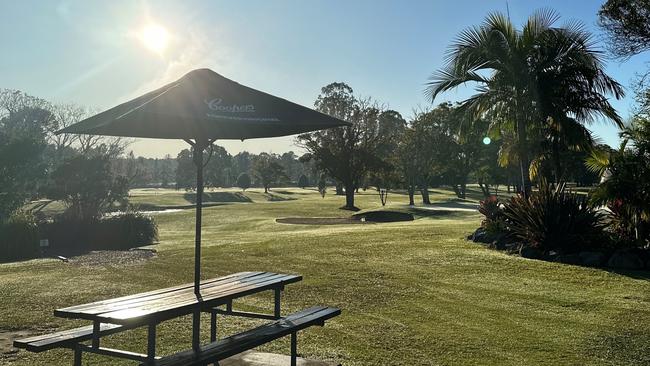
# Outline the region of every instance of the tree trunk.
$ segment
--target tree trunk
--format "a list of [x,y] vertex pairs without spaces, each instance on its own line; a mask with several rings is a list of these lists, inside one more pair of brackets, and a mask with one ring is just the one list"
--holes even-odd
[[431,204],[428,189],[428,187],[425,187],[420,189],[421,194],[422,198],[423,204]]
[[346,203],[345,208],[348,209],[356,209],[355,205],[354,207],[354,202],[355,188],[353,184],[350,183],[345,185],[345,189]]
[[414,206],[415,205],[414,200],[415,187],[411,185],[409,185],[408,188],[409,204],[410,206]]
[[337,181],[335,188],[335,194],[338,195],[343,195],[343,184],[338,182]]
[[264,193],[268,193],[268,186],[265,185],[264,188]]
[[528,155],[527,144],[526,124],[524,119],[520,117],[517,122],[517,135],[519,146],[520,173],[521,183],[521,191],[526,199],[529,195],[531,190],[531,185],[529,173],[530,171],[530,163]]
[[563,174],[561,166],[559,147],[557,141],[554,141],[552,146],[552,151],[554,164],[555,176],[555,183],[559,185],[561,178]]

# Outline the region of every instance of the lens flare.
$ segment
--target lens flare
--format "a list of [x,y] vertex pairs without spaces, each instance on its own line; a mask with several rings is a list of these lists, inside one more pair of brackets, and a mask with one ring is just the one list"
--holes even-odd
[[144,27],[139,33],[139,37],[138,37],[144,46],[151,51],[160,55],[164,52],[168,45],[169,41],[169,35],[166,29],[159,25],[151,24]]

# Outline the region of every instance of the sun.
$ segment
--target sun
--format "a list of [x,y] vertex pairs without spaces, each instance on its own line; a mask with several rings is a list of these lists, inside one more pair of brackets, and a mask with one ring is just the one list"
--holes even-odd
[[160,55],[162,55],[168,45],[169,41],[169,35],[166,29],[160,25],[154,24],[149,24],[141,29],[138,37],[144,46],[151,51]]

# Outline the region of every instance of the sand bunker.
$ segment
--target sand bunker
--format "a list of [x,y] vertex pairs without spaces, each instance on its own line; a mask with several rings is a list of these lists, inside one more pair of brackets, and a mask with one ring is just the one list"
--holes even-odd
[[408,221],[413,221],[414,219],[413,215],[406,213],[394,211],[372,211],[357,214],[346,218],[335,218],[331,217],[327,218],[312,218],[302,217],[282,218],[276,219],[276,222],[286,224],[317,225],[334,225],[357,224],[363,224]]

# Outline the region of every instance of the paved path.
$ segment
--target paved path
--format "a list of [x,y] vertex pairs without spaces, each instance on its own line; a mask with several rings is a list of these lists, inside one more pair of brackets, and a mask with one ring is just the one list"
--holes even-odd
[[[249,351],[229,358],[219,362],[219,366],[285,366],[290,364],[290,356],[275,354]],[[337,366],[338,364],[330,362],[312,360],[308,360],[303,358],[297,358],[297,366]]]

